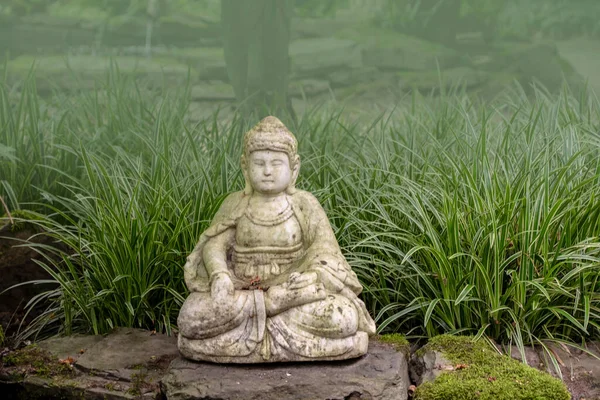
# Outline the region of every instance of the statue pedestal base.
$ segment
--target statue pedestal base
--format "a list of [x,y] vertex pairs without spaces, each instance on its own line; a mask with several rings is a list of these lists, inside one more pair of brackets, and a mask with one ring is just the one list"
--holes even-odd
[[[358,332],[350,337],[337,340],[349,346],[349,350],[337,355],[328,354],[324,352],[325,355],[319,355],[319,352],[315,352],[312,357],[303,356],[286,350],[278,346],[274,346],[268,343],[273,339],[267,339],[257,343],[256,349],[247,355],[241,356],[218,356],[203,354],[203,351],[212,350],[204,341],[199,341],[187,339],[179,335],[178,340],[178,345],[180,353],[186,358],[196,361],[206,361],[215,363],[238,364],[270,363],[277,362],[303,362],[334,361],[354,359],[366,355],[369,344],[369,338],[366,332]],[[305,343],[307,348],[306,353],[311,353],[310,349],[316,347],[308,338]],[[336,342],[330,339],[329,342]]]
[[407,356],[392,346],[371,340],[367,354],[357,359],[341,361],[328,361],[304,363],[234,364],[219,364],[191,361],[181,357],[174,360],[161,382],[161,388],[168,399],[198,399],[211,398],[220,399],[269,400],[292,399],[342,399],[346,398],[393,399],[406,400],[410,383],[408,373]]

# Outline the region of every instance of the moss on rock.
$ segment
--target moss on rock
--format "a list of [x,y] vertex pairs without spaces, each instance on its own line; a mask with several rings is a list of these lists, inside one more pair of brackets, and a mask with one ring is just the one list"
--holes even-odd
[[[36,225],[36,221],[41,221],[42,219],[40,215],[32,211],[28,210],[20,210],[13,210],[10,215],[5,214],[0,217],[0,229],[4,229],[7,225],[12,233],[14,233],[22,231],[28,229],[34,232],[38,232],[40,228]],[[3,336],[0,334],[0,340]],[[1,339],[0,344],[2,343]]]
[[410,344],[404,335],[396,333],[386,334],[378,336],[378,340],[383,343],[387,343],[393,345],[397,351],[402,352],[408,354],[410,348]]
[[36,375],[44,378],[59,377],[67,377],[73,375],[73,368],[69,362],[61,362],[50,353],[34,345],[33,345],[11,352],[3,357],[2,362],[2,367],[9,373],[7,374],[17,380],[27,375]]
[[454,364],[447,372],[442,374],[433,381],[425,383],[418,387],[415,396],[415,400],[501,400],[505,399],[516,400],[569,400],[571,396],[562,382],[546,373],[537,370],[510,358],[499,354],[483,342],[476,342],[470,337],[462,337],[447,335],[442,335],[432,338],[429,343],[418,352],[422,354],[428,351],[439,351]]

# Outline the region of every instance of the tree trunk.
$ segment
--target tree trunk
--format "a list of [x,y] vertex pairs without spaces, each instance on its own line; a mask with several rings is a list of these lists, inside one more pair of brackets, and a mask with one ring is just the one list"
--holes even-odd
[[243,111],[262,117],[267,115],[290,111],[287,93],[290,65],[288,50],[290,38],[290,29],[292,9],[292,0],[256,0],[250,1],[222,0],[222,23],[225,57],[228,74],[237,99]]

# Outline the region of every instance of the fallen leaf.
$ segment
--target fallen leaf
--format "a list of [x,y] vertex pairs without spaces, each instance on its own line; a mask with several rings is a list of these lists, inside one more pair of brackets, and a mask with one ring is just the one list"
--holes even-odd
[[552,352],[560,366],[565,367],[565,364],[559,356],[555,350],[550,347],[550,351]]
[[456,370],[459,370],[468,368],[468,365],[466,364],[457,364],[455,367]]
[[497,379],[496,377],[490,376],[489,378],[488,376],[488,381],[491,382],[496,381]]
[[75,360],[71,357],[70,356],[64,359],[59,359],[59,363],[64,364],[71,366],[75,363]]

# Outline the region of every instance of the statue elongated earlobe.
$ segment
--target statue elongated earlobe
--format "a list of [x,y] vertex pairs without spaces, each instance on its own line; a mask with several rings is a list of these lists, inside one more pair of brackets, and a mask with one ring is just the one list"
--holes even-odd
[[286,188],[286,193],[290,194],[294,194],[296,191],[296,187],[295,187],[297,179],[299,175],[300,165],[300,158],[297,154],[291,162],[292,172],[290,183],[287,189]]
[[245,155],[241,155],[241,167],[245,182],[244,194],[246,195],[250,195],[253,193],[253,189],[250,183],[248,175],[246,159]]

